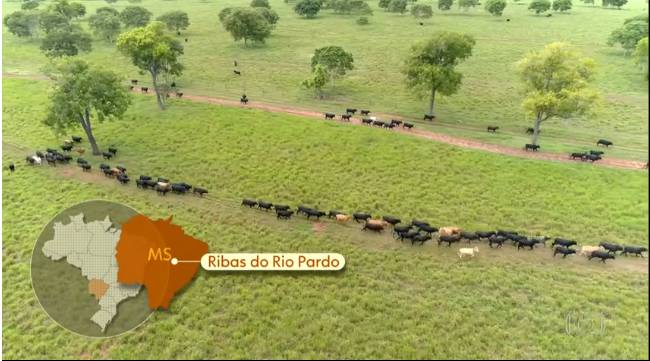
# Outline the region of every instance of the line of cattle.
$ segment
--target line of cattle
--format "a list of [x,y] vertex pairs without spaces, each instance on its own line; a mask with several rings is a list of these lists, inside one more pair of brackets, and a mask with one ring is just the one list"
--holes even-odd
[[[546,247],[546,242],[552,238],[546,236],[530,237],[522,235],[518,232],[502,230],[469,232],[456,227],[443,227],[439,228],[431,226],[428,222],[414,219],[409,223],[403,223],[401,219],[393,216],[384,216],[379,219],[373,219],[371,214],[362,212],[354,213],[350,215],[340,211],[334,210],[326,212],[300,204],[294,212],[290,206],[252,199],[242,199],[241,206],[268,211],[275,211],[277,219],[289,219],[298,214],[304,215],[308,219],[326,217],[341,223],[352,221],[363,224],[362,230],[380,233],[389,228],[395,240],[410,241],[412,246],[418,243],[422,245],[426,242],[433,239],[434,234],[437,234],[437,244],[446,243],[448,247],[463,240],[472,241],[480,241],[487,240],[490,248],[496,247],[501,248],[505,242],[511,242],[517,249],[526,248],[533,250],[535,246],[540,244]],[[646,247],[636,246],[624,246],[609,242],[602,242],[597,246],[582,246],[579,251],[572,247],[577,246],[576,241],[557,237],[552,243],[554,257],[559,254],[564,258],[569,255],[576,254],[583,255],[589,259],[597,258],[604,262],[608,259],[614,259],[618,251],[622,255],[633,254],[639,256],[648,251]],[[473,256],[478,252],[478,248],[463,248],[459,250],[459,256]]]
[[[374,117],[368,117],[370,113],[370,110],[359,110],[360,114],[365,117],[361,119],[363,123],[361,124],[374,126],[388,129],[392,129],[396,127],[401,126],[407,129],[412,129],[415,125],[413,123],[405,122],[401,120],[392,119],[390,122],[384,121],[379,120]],[[345,113],[340,115],[341,120],[346,121],[350,121],[352,116],[355,115],[358,110],[354,108],[347,108]],[[324,115],[325,119],[333,119],[337,116],[335,113],[327,112]],[[425,120],[430,116],[425,115]]]
[[[191,190],[193,194],[203,197],[209,191],[203,188],[193,186],[184,182],[178,183],[171,183],[167,178],[159,177],[154,181],[152,177],[145,175],[141,175],[135,181],[137,187],[141,189],[150,189],[155,190],[158,194],[163,196],[170,192],[178,194],[183,194],[187,193]],[[64,153],[59,152],[57,149],[47,148],[45,153],[37,150],[34,155],[29,155],[25,158],[27,163],[33,165],[41,165],[43,158],[50,166],[56,166],[57,163],[64,164],[69,164],[73,159],[72,155],[66,154],[73,150],[73,143],[81,143],[82,137],[73,136],[71,140],[66,140],[64,145],[60,146]],[[110,165],[102,163],[98,167],[106,177],[114,178],[120,183],[125,185],[131,182],[125,167],[118,165],[112,168]],[[85,172],[91,171],[92,167],[90,163],[83,158],[79,157],[76,160],[77,165]],[[117,148],[113,146],[108,148],[108,152],[102,152],[102,157],[109,160],[117,155]],[[81,155],[86,151],[81,148],[77,148],[76,151]]]

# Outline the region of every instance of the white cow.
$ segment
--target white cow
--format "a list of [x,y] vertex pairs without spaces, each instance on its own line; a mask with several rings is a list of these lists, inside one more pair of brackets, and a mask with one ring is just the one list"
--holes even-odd
[[604,251],[604,248],[603,248],[599,246],[582,246],[578,255],[588,257],[595,251]]
[[478,247],[474,246],[476,247],[470,248],[460,248],[458,252],[459,258],[462,258],[466,256],[473,257],[476,255],[478,255],[479,251]]

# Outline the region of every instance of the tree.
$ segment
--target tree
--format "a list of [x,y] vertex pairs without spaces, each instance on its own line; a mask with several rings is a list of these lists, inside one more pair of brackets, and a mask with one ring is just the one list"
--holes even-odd
[[570,10],[572,7],[572,1],[570,0],[553,0],[552,7],[553,10],[562,12]]
[[49,58],[53,58],[65,56],[74,56],[82,52],[89,52],[91,49],[92,39],[90,35],[82,30],[81,27],[75,24],[71,24],[59,28],[53,29],[46,34],[42,41],[40,48],[43,53]]
[[185,11],[176,10],[165,13],[157,18],[157,20],[163,22],[167,27],[170,31],[174,31],[178,32],[181,30],[185,30],[190,24],[188,15]]
[[471,7],[475,7],[479,5],[479,0],[458,0],[459,8],[461,8],[465,10],[467,10]]
[[533,0],[529,5],[528,9],[533,11],[538,15],[547,11],[551,8],[551,2],[548,0]]
[[271,29],[273,29],[279,20],[279,16],[274,10],[263,7],[257,7],[259,8],[254,8],[257,12],[261,14],[268,22],[271,27]]
[[438,3],[438,8],[441,10],[450,10],[453,4],[453,0],[439,0]]
[[270,10],[270,6],[268,0],[252,0],[250,6],[253,7],[262,7],[269,8]]
[[30,0],[23,2],[21,5],[21,9],[24,10],[33,10],[37,8],[40,4],[40,0]]
[[602,0],[602,6],[605,7],[613,6],[619,9],[623,6],[629,1],[627,0]]
[[85,133],[95,155],[101,154],[93,133],[93,121],[101,122],[122,117],[130,104],[131,100],[127,89],[123,84],[121,79],[114,72],[92,68],[82,60],[72,60],[59,67],[59,73],[53,77],[54,81],[54,87],[50,97],[50,105],[44,123],[61,134],[64,130],[81,126]]
[[434,115],[434,107],[435,97],[438,92],[448,96],[456,93],[460,86],[463,75],[455,70],[456,65],[470,56],[475,42],[474,38],[469,35],[442,31],[434,34],[431,39],[414,45],[411,49],[409,56],[406,60],[403,72],[406,78],[406,86],[419,95],[429,97],[429,115]]
[[408,5],[407,0],[391,0],[387,8],[388,11],[403,14],[405,11],[406,13],[407,3]]
[[318,64],[312,69],[312,78],[303,81],[302,85],[309,89],[314,89],[315,93],[317,94],[319,98],[323,99],[323,89],[327,82],[328,75],[326,69],[322,65]]
[[155,21],[146,26],[133,29],[125,33],[120,34],[117,40],[117,47],[122,53],[131,58],[132,63],[142,71],[147,72],[151,75],[154,89],[156,93],[157,104],[161,110],[165,110],[165,101],[167,93],[169,89],[167,82],[168,76],[178,76],[182,74],[183,66],[179,61],[179,57],[183,54],[183,48],[180,42],[164,32],[165,24]]
[[17,11],[4,17],[3,22],[5,26],[7,26],[9,32],[19,37],[31,37],[36,35],[36,30],[38,23],[38,16],[34,13],[23,11]]
[[569,118],[573,116],[585,114],[597,99],[599,94],[588,85],[593,80],[594,68],[594,62],[590,59],[582,57],[570,49],[568,44],[557,42],[548,45],[541,51],[531,52],[517,63],[517,69],[520,77],[525,87],[526,96],[522,104],[524,109],[535,118],[532,144],[538,144],[539,131],[542,123],[553,118]]
[[379,0],[378,5],[380,8],[387,9],[391,1],[392,0]]
[[636,64],[641,67],[644,71],[647,79],[648,79],[648,59],[649,55],[648,46],[648,36],[644,37],[645,38],[640,39],[636,46],[634,54],[633,54]]
[[148,10],[142,7],[138,6],[128,6],[124,8],[120,14],[120,18],[126,27],[142,27],[148,24],[153,14]]
[[504,0],[487,0],[485,5],[485,9],[491,14],[495,16],[500,16],[504,13],[503,12],[507,5],[507,2]]
[[645,17],[641,16],[627,19],[622,27],[616,29],[609,35],[608,44],[611,46],[618,44],[623,48],[626,54],[628,54],[634,50],[639,40],[648,36],[648,18],[647,15]]
[[336,78],[344,76],[348,70],[354,69],[353,65],[354,61],[352,54],[345,51],[341,46],[327,46],[315,50],[315,52],[311,59],[312,73],[318,65],[322,66],[326,72],[333,85]]
[[593,6],[595,5],[595,1],[593,0],[581,0],[586,4],[591,4]]
[[321,1],[317,0],[303,0],[299,2],[294,6],[294,11],[299,15],[310,19],[316,17],[321,8]]
[[96,10],[96,14],[109,14],[115,16],[119,18],[119,11],[111,7],[101,7]]
[[120,33],[121,29],[121,24],[119,16],[115,10],[115,13],[108,11],[102,9],[104,8],[99,8],[96,14],[91,16],[89,19],[89,25],[92,30],[96,36],[100,37],[109,41],[113,41],[118,34]]
[[355,14],[370,15],[372,14],[372,10],[366,2],[362,0],[330,0],[328,3],[328,7],[334,10],[335,13],[340,14]]
[[49,5],[47,9],[48,12],[60,15],[68,20],[73,20],[73,19],[82,17],[86,14],[86,10],[85,6],[79,3],[72,2],[72,4],[66,0],[56,0],[53,4]]
[[272,27],[264,16],[258,11],[252,8],[233,8],[225,13],[221,21],[225,30],[231,33],[235,41],[243,39],[245,44],[249,41],[264,43],[266,38],[270,36]]
[[433,15],[433,11],[431,6],[430,5],[420,4],[414,4],[411,8],[411,13],[415,18],[422,19],[427,19],[432,17]]

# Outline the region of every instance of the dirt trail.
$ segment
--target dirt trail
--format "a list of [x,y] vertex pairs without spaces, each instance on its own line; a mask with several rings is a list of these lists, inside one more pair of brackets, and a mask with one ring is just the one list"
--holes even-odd
[[[571,160],[565,153],[535,152],[494,144],[487,143],[476,140],[453,136],[415,128],[411,129],[396,128],[391,131],[403,134],[427,139],[465,148],[530,159],[575,163],[580,161]],[[323,113],[309,110],[260,102],[252,102],[245,105],[238,101],[222,98],[188,94],[184,93],[182,99],[231,107],[249,108],[277,113],[284,113],[301,116],[324,119]],[[606,157],[592,165],[615,168],[640,170],[646,167],[645,162]],[[44,80],[49,78],[42,76],[17,74],[13,73],[3,73],[4,77],[23,78],[38,80]],[[402,117],[380,113],[376,114],[382,119],[402,119]],[[349,123],[357,125],[362,125],[361,119],[353,117]],[[336,121],[344,123],[338,116]],[[153,95],[153,93],[140,93],[146,95]]]

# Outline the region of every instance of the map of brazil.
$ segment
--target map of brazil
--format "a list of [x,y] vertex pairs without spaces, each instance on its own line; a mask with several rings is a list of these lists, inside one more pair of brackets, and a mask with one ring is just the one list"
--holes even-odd
[[190,283],[196,275],[201,264],[194,262],[172,264],[171,259],[200,259],[208,250],[207,244],[186,234],[181,227],[172,223],[172,216],[165,219],[152,219],[120,204],[103,201],[90,201],[72,207],[60,213],[46,226],[36,244],[32,257],[32,282],[40,303],[53,320],[69,330],[86,336],[103,337],[117,335],[138,326],[156,309],[167,309],[176,294]]

